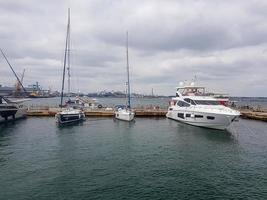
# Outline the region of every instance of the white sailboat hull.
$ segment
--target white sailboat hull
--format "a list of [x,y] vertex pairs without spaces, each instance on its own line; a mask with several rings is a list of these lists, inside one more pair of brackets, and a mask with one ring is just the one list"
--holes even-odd
[[115,118],[120,120],[127,121],[132,121],[134,119],[135,113],[132,111],[130,110],[120,109],[117,111],[115,111]]
[[[230,125],[235,119],[239,117],[239,114],[222,114],[203,112],[195,112],[176,110],[169,110],[165,117],[188,124],[196,126],[210,128],[215,129],[224,130],[230,126]],[[180,114],[183,113],[184,115]],[[179,115],[177,114],[180,113]]]

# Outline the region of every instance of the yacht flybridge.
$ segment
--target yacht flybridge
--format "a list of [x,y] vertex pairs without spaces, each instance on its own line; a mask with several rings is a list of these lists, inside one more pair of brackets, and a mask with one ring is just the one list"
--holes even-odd
[[183,82],[180,82],[180,86],[176,88],[178,89],[177,90],[176,97],[179,93],[180,94],[183,96],[207,96],[215,98],[221,105],[228,105],[229,103],[229,96],[228,94],[218,93],[211,92],[207,92],[206,88],[202,86],[197,86],[196,87],[195,82],[191,82],[190,84],[186,85],[185,86]]
[[176,95],[170,103],[166,117],[172,119],[192,125],[209,128],[215,129],[219,129],[223,130],[230,126],[230,124],[234,121],[240,116],[240,112],[225,106],[221,99],[218,99],[213,96],[206,93],[204,87],[195,86],[193,82],[190,85],[177,87]]

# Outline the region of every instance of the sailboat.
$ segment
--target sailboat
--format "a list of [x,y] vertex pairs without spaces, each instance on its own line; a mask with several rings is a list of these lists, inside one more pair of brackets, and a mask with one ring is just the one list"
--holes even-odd
[[115,118],[121,120],[128,121],[132,121],[134,118],[135,114],[133,110],[131,108],[130,88],[129,71],[129,66],[128,49],[128,31],[126,34],[126,55],[127,63],[126,68],[127,74],[126,91],[126,97],[127,101],[126,102],[126,106],[121,108],[118,108],[115,112]]
[[60,105],[61,111],[59,112],[55,115],[56,121],[60,124],[65,124],[75,122],[82,121],[85,119],[85,115],[83,111],[79,109],[75,109],[71,107],[67,107],[66,109],[62,110],[63,106],[63,101],[64,85],[65,79],[66,63],[68,63],[68,67],[67,68],[69,77],[68,82],[68,92],[70,92],[70,67],[70,9],[68,9],[68,18],[67,31],[65,47],[64,60],[63,74],[62,83],[61,97],[61,101]]

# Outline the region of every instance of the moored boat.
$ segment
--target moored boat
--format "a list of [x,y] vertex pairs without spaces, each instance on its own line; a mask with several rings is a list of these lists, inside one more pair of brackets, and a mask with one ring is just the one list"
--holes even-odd
[[133,110],[131,108],[131,104],[130,89],[130,85],[129,70],[129,66],[128,49],[128,31],[126,34],[126,50],[127,66],[126,64],[127,74],[126,90],[126,94],[127,102],[125,107],[123,107],[116,109],[115,114],[115,118],[121,120],[128,121],[132,121],[134,118],[135,114]]
[[131,121],[133,120],[135,115],[134,111],[130,110],[132,109],[122,108],[118,108],[115,112],[115,118],[118,119],[126,121]]
[[84,109],[100,109],[104,107],[99,103],[95,100],[97,99],[91,99],[83,97],[76,96],[75,98],[70,98],[65,102],[67,106],[75,108]]
[[[56,121],[60,124],[64,124],[76,122],[85,120],[85,115],[83,111],[81,109],[73,108],[69,106],[67,108],[63,108],[63,99],[65,75],[66,64],[68,61],[68,69],[67,67],[69,77],[68,82],[68,93],[70,93],[70,54],[69,56],[70,52],[70,9],[68,9],[68,18],[67,33],[65,47],[64,63],[63,72],[62,84],[61,97],[61,103],[60,105],[61,109],[62,110],[55,115]],[[67,58],[68,56],[68,60]]]
[[25,118],[27,114],[27,108],[21,103],[27,100],[19,100],[15,101],[9,100],[9,99],[2,96],[0,96],[0,123],[3,122],[11,121],[16,120],[21,118]]
[[219,100],[212,96],[205,95],[205,93],[199,91],[199,89],[203,89],[203,87],[198,87],[191,83],[191,87],[185,86],[178,87],[176,93],[176,97],[172,98],[166,117],[172,119],[191,125],[209,128],[223,130],[230,126],[230,124],[234,121],[240,116],[240,112],[232,109],[222,104]]
[[55,116],[58,123],[61,124],[71,123],[85,120],[85,116],[84,112],[78,109],[68,108],[64,110],[61,110],[63,111],[57,113]]

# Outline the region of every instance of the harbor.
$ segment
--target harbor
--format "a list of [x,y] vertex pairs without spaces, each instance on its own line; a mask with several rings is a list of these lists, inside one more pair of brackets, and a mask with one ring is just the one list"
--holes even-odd
[[[88,117],[84,122],[72,126],[58,127],[55,123],[53,117],[30,117],[7,126],[0,125],[0,177],[1,199],[25,199],[81,199],[85,198],[96,199],[141,199],[145,196],[154,199],[174,199],[173,195],[185,200],[189,196],[195,199],[202,199],[208,196],[213,197],[222,196],[227,199],[234,197],[253,199],[255,195],[260,199],[265,199],[266,163],[267,135],[265,122],[241,119],[233,124],[230,131],[219,131],[191,126],[161,117],[156,119],[136,117],[135,122],[127,123],[107,117]],[[221,189],[215,194],[216,187]],[[248,182],[246,176],[251,177]]]
[[[133,109],[137,118],[165,118],[168,110],[168,105],[170,102],[170,98],[132,98],[133,105]],[[232,107],[240,112],[240,118],[253,120],[257,120],[267,122],[267,100],[262,98],[258,99],[252,98],[245,98],[245,100],[241,98],[232,98],[232,100],[236,102],[237,106]],[[60,102],[60,98],[57,97],[53,98],[37,98],[29,100],[23,103],[25,112],[23,117],[54,117],[60,110],[64,110],[66,108],[61,108],[56,105]],[[110,118],[114,117],[116,109],[116,105],[120,105],[124,103],[124,98],[114,98],[104,97],[92,100],[92,98],[88,98],[83,97],[83,99],[87,99],[93,105],[90,107],[84,107],[82,108],[85,114],[86,118],[106,117]],[[2,117],[0,123],[6,122]],[[8,121],[13,121],[12,117],[10,116]],[[63,101],[67,101],[68,97],[65,97]],[[97,107],[100,105],[100,108]],[[16,103],[13,105],[17,105]],[[81,97],[78,98],[81,99]]]
[[26,1],[14,0],[0,2],[0,166],[0,200],[177,200],[230,200],[235,199],[254,200],[267,200],[267,59],[266,14],[267,2],[262,0],[250,1],[219,1],[207,0],[167,1],[135,0],[119,1],[86,1],[82,0],[44,1]]

